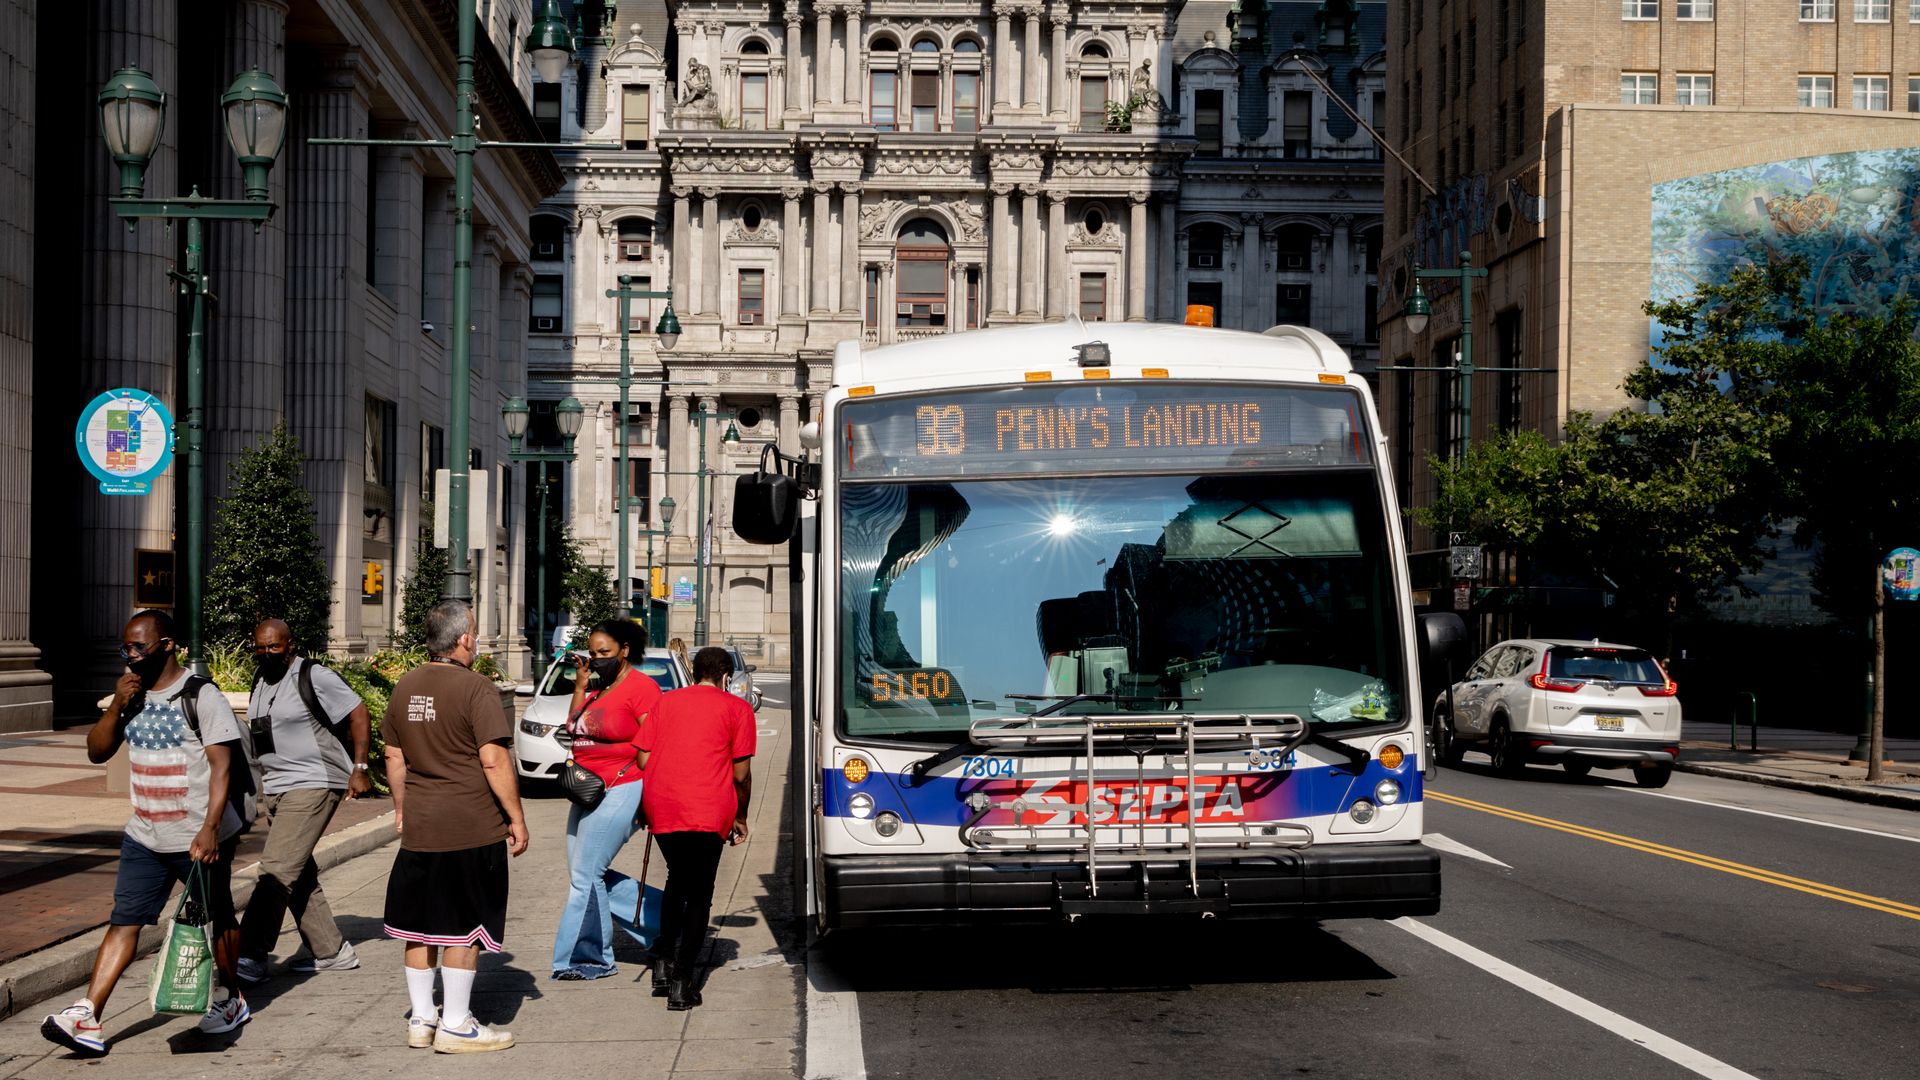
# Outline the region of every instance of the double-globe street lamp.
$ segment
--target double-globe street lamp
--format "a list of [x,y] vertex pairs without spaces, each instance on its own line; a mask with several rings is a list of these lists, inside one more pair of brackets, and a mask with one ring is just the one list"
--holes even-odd
[[569,396],[560,401],[554,408],[555,425],[563,441],[562,450],[524,451],[521,446],[529,423],[529,406],[523,398],[515,396],[502,405],[502,420],[510,441],[509,459],[518,462],[538,463],[539,467],[539,501],[536,567],[536,631],[534,637],[534,670],[536,687],[543,682],[550,649],[548,642],[546,590],[547,570],[547,539],[549,531],[549,489],[547,466],[551,463],[568,464],[576,459],[574,446],[584,418],[584,408],[576,398]]
[[256,68],[243,71],[220,98],[227,137],[242,167],[243,200],[202,198],[195,187],[186,198],[147,199],[144,192],[145,173],[161,136],[166,113],[166,96],[146,72],[129,66],[114,73],[98,93],[103,135],[120,172],[120,194],[108,200],[131,232],[140,218],[186,221],[186,244],[183,268],[168,273],[192,302],[187,347],[186,406],[182,418],[186,431],[187,518],[184,584],[188,655],[195,669],[204,673],[206,661],[203,651],[206,509],[204,456],[206,387],[205,347],[206,301],[211,294],[203,235],[204,221],[251,221],[257,233],[277,208],[269,199],[268,176],[284,142],[287,96],[272,77]]

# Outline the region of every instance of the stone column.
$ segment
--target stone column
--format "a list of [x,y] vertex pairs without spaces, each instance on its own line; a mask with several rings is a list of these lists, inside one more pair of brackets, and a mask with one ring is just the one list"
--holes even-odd
[[1024,85],[1023,108],[1029,112],[1037,114],[1041,108],[1040,97],[1040,19],[1041,9],[1037,4],[1023,9],[1024,40],[1021,55],[1021,65]]
[[1014,186],[1006,184],[996,184],[991,187],[993,198],[993,216],[989,238],[991,269],[988,279],[989,299],[989,320],[997,321],[1007,316],[1012,284],[1012,228],[1009,210],[1009,198]]
[[[842,190],[840,267],[843,273],[857,272],[861,266],[859,254],[859,224],[861,185],[854,183],[842,183]],[[843,279],[841,272],[833,276],[841,288],[840,309],[843,315],[850,314],[857,318],[859,314],[861,288],[850,278]]]
[[812,252],[812,294],[810,314],[815,317],[827,317],[831,312],[831,263],[832,246],[828,241],[830,227],[832,182],[816,181],[812,185],[814,193],[812,218],[807,242]]
[[1001,110],[1013,108],[1011,79],[1015,70],[1013,63],[1013,50],[1011,34],[1011,7],[996,3],[994,10],[995,20],[995,35],[993,59],[993,122],[1000,122]]
[[1128,288],[1127,321],[1146,321],[1147,215],[1146,206],[1147,192],[1129,192],[1129,222],[1126,240],[1128,260]]
[[817,0],[815,4],[816,26],[813,69],[815,104],[817,108],[834,104],[835,87],[832,77],[833,33],[833,10]]
[[1019,299],[1019,315],[1024,318],[1038,318],[1041,313],[1041,279],[1043,272],[1041,256],[1044,243],[1040,218],[1039,186],[1030,184],[1021,186],[1023,201],[1020,236],[1021,261]]
[[1048,9],[1047,15],[1051,28],[1051,53],[1049,59],[1050,86],[1049,107],[1051,118],[1057,122],[1067,120],[1071,115],[1069,107],[1069,88],[1067,80],[1067,40],[1069,8],[1066,4],[1056,4]]
[[1047,275],[1047,317],[1052,318],[1063,318],[1073,313],[1069,305],[1069,264],[1066,248],[1067,229],[1065,211],[1067,195],[1059,191],[1048,191],[1046,195],[1048,206],[1048,221],[1046,245],[1049,265]]
[[844,57],[845,79],[845,101],[850,104],[860,103],[865,99],[864,84],[863,44],[861,40],[861,13],[858,0],[845,8],[845,50]]
[[800,398],[797,393],[783,393],[779,394],[779,409],[778,430],[779,446],[783,451],[797,453],[799,428],[802,422],[800,411]]
[[604,315],[618,311],[604,295],[601,266],[606,244],[600,206],[579,206],[574,219],[566,226],[571,250],[564,254],[571,269],[572,311],[566,324],[575,334],[596,332],[603,326],[612,325],[617,334],[617,314],[613,314],[611,322],[602,320]]
[[875,315],[877,334],[880,344],[893,344],[897,339],[897,317],[894,310],[897,298],[896,265],[893,260],[883,260],[877,264],[878,280],[876,301],[878,309]]
[[802,34],[803,21],[799,0],[786,0],[784,14],[786,33],[784,54],[786,83],[785,110],[790,113],[800,113],[805,100]]
[[700,242],[702,256],[701,313],[718,318],[721,311],[722,248],[719,218],[719,187],[700,187],[699,192],[702,197],[702,222]]
[[1256,213],[1244,213],[1239,216],[1242,224],[1242,252],[1240,277],[1243,283],[1242,301],[1238,316],[1239,328],[1254,331],[1265,330],[1263,293],[1272,290],[1272,279],[1263,265],[1263,255],[1261,247],[1263,215]]
[[[286,223],[281,214],[259,228],[212,223],[207,226],[207,262],[219,300],[216,318],[210,308],[206,350],[208,396],[206,477],[208,497],[218,499],[228,492],[231,466],[243,451],[263,441],[285,414]],[[228,7],[222,79],[255,66],[282,79],[289,77],[284,49],[287,3],[282,0],[240,0]],[[205,194],[238,199],[242,194],[241,169],[224,136],[209,141],[212,171],[218,178]],[[288,205],[285,170],[269,171],[269,198],[285,211]],[[336,54],[334,63],[358,63],[357,53]],[[357,196],[361,214],[371,213],[364,191]]]
[[1160,213],[1157,233],[1155,279],[1158,284],[1155,318],[1161,321],[1183,322],[1184,314],[1176,294],[1178,271],[1175,249],[1177,198],[1173,196],[1162,196],[1159,206]]
[[[289,129],[281,165],[298,200],[287,212],[288,272],[285,332],[288,418],[306,457],[304,484],[314,498],[316,529],[332,585],[331,637],[336,644],[358,644],[361,618],[357,569],[363,537],[366,366],[364,292],[344,286],[364,281],[366,256],[359,212],[366,194],[366,147],[313,145],[308,138],[333,133],[367,131],[371,75],[354,54],[334,53],[315,70],[303,71],[289,88]],[[467,449],[448,446],[450,456]]]
[[956,259],[950,263],[947,333],[958,333],[965,329],[966,313],[966,264]]
[[[1365,293],[1364,273],[1354,273],[1355,263],[1352,250],[1351,215],[1337,214],[1332,219],[1334,228],[1330,250],[1326,261],[1332,271],[1332,280],[1338,283],[1334,292],[1323,297],[1317,289],[1312,297],[1313,325],[1345,326],[1354,329],[1354,341],[1363,340],[1366,315],[1362,310]],[[1331,312],[1322,317],[1321,312]]]
[[[668,423],[666,433],[668,489],[677,509],[674,537],[668,539],[660,553],[663,562],[667,562],[665,549],[677,539],[697,535],[698,527],[692,474],[699,462],[693,438],[694,431],[689,416],[689,396],[669,391],[667,395]],[[682,562],[679,573],[688,572]],[[689,549],[683,546],[682,553]]]
[[691,186],[673,185],[671,191],[674,200],[670,252],[670,272],[672,301],[681,315],[693,312],[690,270],[692,263],[694,246],[692,240],[690,206]]
[[782,188],[783,212],[782,231],[782,282],[780,315],[804,315],[802,282],[803,281],[800,202],[804,188],[793,185]]

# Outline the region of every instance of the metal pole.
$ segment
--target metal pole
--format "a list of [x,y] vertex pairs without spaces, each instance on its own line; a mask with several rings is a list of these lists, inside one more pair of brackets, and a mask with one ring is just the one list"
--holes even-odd
[[708,623],[705,602],[706,546],[708,542],[708,525],[706,515],[706,453],[705,438],[707,410],[703,407],[699,412],[699,453],[696,479],[697,491],[697,515],[699,520],[698,545],[695,554],[695,603],[696,607],[694,641],[696,647],[705,646]]
[[619,292],[618,305],[620,329],[619,413],[615,420],[618,464],[617,497],[618,525],[617,559],[618,587],[617,616],[623,620],[631,617],[631,578],[629,566],[629,508],[631,481],[627,427],[631,379],[630,366],[630,297],[631,275],[622,274],[618,276]]
[[1867,778],[1870,783],[1882,780],[1884,751],[1885,676],[1884,609],[1884,575],[1876,564],[1873,622],[1874,635],[1874,690]]
[[442,598],[472,602],[472,578],[468,540],[471,380],[471,296],[473,159],[477,148],[474,127],[475,18],[471,0],[458,0],[456,7],[458,53],[455,94],[456,100],[455,129],[451,141],[454,158],[454,260],[452,280],[453,302],[449,389],[449,417],[448,562]]
[[1462,404],[1461,419],[1463,427],[1461,435],[1461,458],[1465,457],[1470,449],[1473,430],[1472,417],[1473,397],[1472,310],[1472,259],[1470,251],[1463,250],[1460,254],[1461,320],[1461,354],[1458,367],[1461,383]]
[[[1876,628],[1877,619],[1870,613],[1866,627],[1869,665],[1866,673],[1862,728],[1853,747],[1848,756],[1848,763],[1871,763],[1873,759],[1872,748],[1877,682],[1877,665],[1874,658],[1878,652]],[[1877,563],[1874,568],[1876,582],[1876,599],[1879,595],[1881,568]]]
[[204,674],[208,666],[203,650],[204,618],[203,606],[206,516],[204,455],[206,376],[204,353],[206,278],[204,267],[203,224],[198,217],[188,217],[185,262],[185,287],[193,293],[187,346],[186,473],[188,503],[185,568],[185,597],[188,626],[188,653],[193,671]]
[[538,463],[540,488],[536,575],[537,632],[535,650],[535,684],[537,689],[544,681],[550,649],[546,618],[547,613],[546,600],[548,511],[548,487],[547,462],[543,460]]

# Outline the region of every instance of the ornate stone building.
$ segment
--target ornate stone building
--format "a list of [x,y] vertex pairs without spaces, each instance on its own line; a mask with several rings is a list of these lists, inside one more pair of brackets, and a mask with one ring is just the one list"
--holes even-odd
[[[534,88],[534,102],[566,176],[565,188],[534,212],[528,391],[537,413],[570,393],[588,404],[589,419],[562,494],[572,528],[611,566],[620,492],[633,498],[634,587],[644,590],[650,538],[673,634],[695,639],[695,596],[705,600],[708,634],[779,664],[785,658],[785,556],[734,541],[728,528],[732,476],[753,467],[766,440],[789,448],[826,389],[833,346],[853,338],[876,346],[985,327],[1054,319],[1179,321],[1194,303],[1214,308],[1218,325],[1257,330],[1281,321],[1309,323],[1331,334],[1371,370],[1383,168],[1373,139],[1355,119],[1385,120],[1384,4],[1335,1],[1238,4],[1216,0],[726,0],[573,5],[582,47],[559,85]],[[619,314],[607,292],[625,274],[636,288],[669,291],[684,334],[669,352],[654,341],[660,302],[636,302],[630,319],[632,476],[617,476]],[[657,500],[670,495],[678,511],[666,538]]]

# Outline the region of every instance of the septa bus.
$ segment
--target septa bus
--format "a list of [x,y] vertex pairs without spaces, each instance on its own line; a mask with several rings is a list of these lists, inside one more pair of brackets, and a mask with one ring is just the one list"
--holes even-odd
[[1282,326],[1260,334],[1160,324],[1087,324],[1074,321],[963,333],[870,349],[851,341],[838,346],[822,415],[803,429],[801,448],[763,453],[776,466],[739,480],[733,524],[746,540],[790,544],[793,596],[793,862],[798,907],[819,928],[1072,918],[1108,914],[1222,917],[1397,917],[1438,911],[1439,857],[1421,842],[1426,734],[1420,719],[1419,652],[1451,649],[1465,632],[1455,615],[1422,616],[1418,646],[1392,480],[1370,392],[1337,344],[1312,329]]

